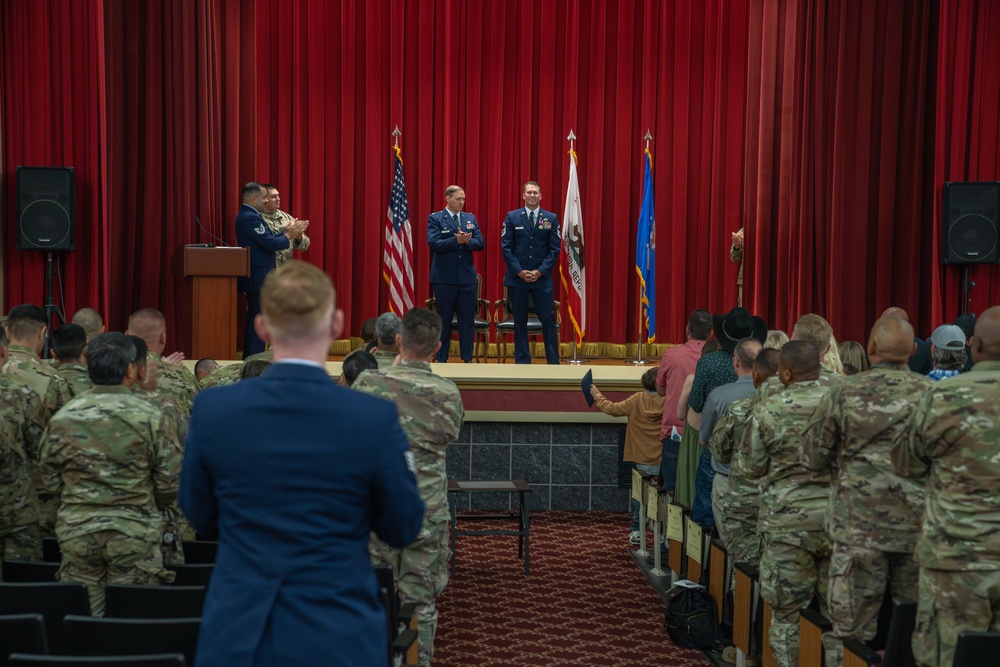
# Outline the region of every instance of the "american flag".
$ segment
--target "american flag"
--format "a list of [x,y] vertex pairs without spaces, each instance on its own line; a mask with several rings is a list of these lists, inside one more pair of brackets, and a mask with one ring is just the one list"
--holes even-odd
[[409,217],[408,204],[402,167],[401,150],[397,145],[394,149],[394,177],[387,214],[387,222],[385,228],[385,237],[383,278],[389,286],[389,304],[390,310],[400,316],[413,307],[414,295],[414,282],[411,262],[412,248],[412,235]]

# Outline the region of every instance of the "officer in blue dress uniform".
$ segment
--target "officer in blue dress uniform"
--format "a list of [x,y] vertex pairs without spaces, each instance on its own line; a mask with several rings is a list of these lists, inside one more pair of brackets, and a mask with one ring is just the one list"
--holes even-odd
[[527,316],[530,298],[533,302],[534,310],[541,323],[547,363],[558,364],[558,331],[555,318],[551,274],[559,259],[560,247],[560,229],[557,215],[540,208],[541,188],[536,181],[528,181],[521,190],[526,207],[509,212],[504,221],[502,233],[502,249],[507,268],[504,283],[507,288],[508,299],[514,318],[515,363],[531,363],[527,334]]
[[442,344],[436,356],[437,361],[446,362],[449,356],[452,316],[457,313],[461,359],[466,363],[470,363],[473,355],[474,319],[477,308],[477,278],[472,252],[484,250],[485,244],[475,216],[463,211],[466,199],[465,191],[459,186],[450,184],[445,191],[446,208],[429,216],[427,224],[427,241],[432,255],[430,278],[436,302],[436,309],[442,320],[441,337]]

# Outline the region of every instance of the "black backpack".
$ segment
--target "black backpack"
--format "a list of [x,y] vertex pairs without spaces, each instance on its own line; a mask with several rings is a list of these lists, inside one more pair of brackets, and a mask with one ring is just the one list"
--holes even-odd
[[702,586],[686,581],[675,584],[667,594],[667,606],[664,621],[664,628],[672,642],[682,648],[705,650],[712,650],[722,641],[721,633],[717,621],[716,603]]

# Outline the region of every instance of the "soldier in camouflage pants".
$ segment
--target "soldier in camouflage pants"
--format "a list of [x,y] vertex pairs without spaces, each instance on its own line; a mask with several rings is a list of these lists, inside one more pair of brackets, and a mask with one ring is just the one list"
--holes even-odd
[[423,309],[412,309],[405,314],[397,340],[399,358],[396,364],[383,370],[363,372],[355,381],[353,389],[393,401],[398,408],[400,424],[407,437],[415,461],[417,481],[421,497],[426,506],[423,525],[416,541],[401,550],[393,550],[373,539],[372,551],[374,558],[393,566],[401,602],[416,602],[418,611],[420,666],[430,666],[437,623],[436,598],[444,589],[448,580],[448,524],[450,516],[447,494],[446,448],[457,436],[461,427],[464,411],[459,391],[454,383],[433,373],[430,364],[440,345],[441,320],[437,314]]
[[785,389],[761,402],[754,411],[749,425],[750,453],[747,464],[747,477],[759,480],[762,497],[759,526],[764,541],[760,567],[761,596],[771,605],[773,618],[768,639],[780,667],[793,667],[798,664],[799,612],[809,606],[815,594],[819,599],[821,613],[826,614],[826,598],[831,542],[823,527],[829,498],[830,474],[805,470],[801,462],[802,438],[808,419],[830,387],[821,383],[819,353],[814,345],[806,341],[791,341],[780,351],[778,375]]
[[909,438],[897,442],[892,451],[893,466],[901,475],[917,478],[927,476],[926,503],[916,554],[920,568],[917,619],[912,643],[915,660],[922,667],[951,667],[959,634],[963,631],[1000,631],[1000,492],[1000,457],[997,452],[1000,435],[1000,305],[987,309],[977,321],[970,347],[975,364],[969,372],[936,382],[921,396],[910,426]]
[[887,585],[895,598],[915,599],[917,590],[917,566],[912,556],[924,504],[923,484],[901,477],[893,470],[890,452],[895,444],[907,439],[909,423],[917,405],[915,399],[931,385],[927,379],[910,371],[906,363],[915,348],[913,329],[905,320],[886,316],[874,324],[866,350],[873,366],[870,371],[846,378],[829,391],[810,420],[803,446],[805,466],[818,471],[837,469],[830,505],[828,529],[834,542],[830,576],[829,599],[832,630],[824,634],[827,667],[840,667],[843,659],[843,639],[851,637],[866,641],[873,639],[877,631],[877,622]]

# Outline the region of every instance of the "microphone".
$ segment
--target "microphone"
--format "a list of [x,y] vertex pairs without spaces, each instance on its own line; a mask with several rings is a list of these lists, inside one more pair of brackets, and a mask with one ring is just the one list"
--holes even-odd
[[[225,240],[218,237],[210,233],[202,224],[198,216],[195,216],[195,220],[198,228],[202,231],[212,239],[216,241],[220,242],[221,246],[226,247],[232,247]],[[212,247],[209,243],[207,247]]]

